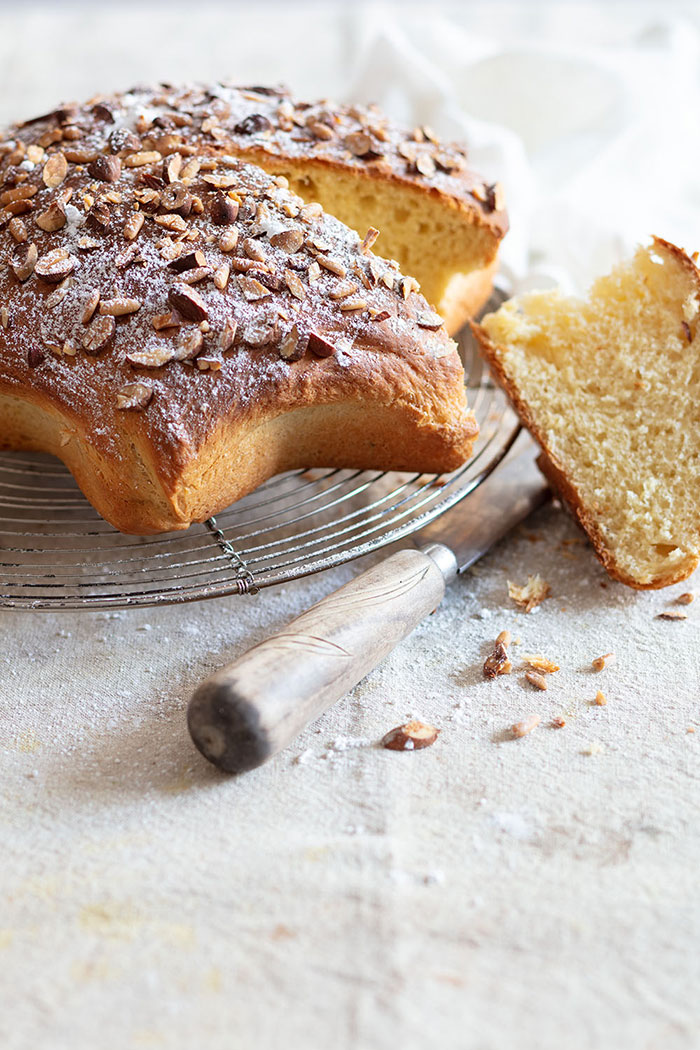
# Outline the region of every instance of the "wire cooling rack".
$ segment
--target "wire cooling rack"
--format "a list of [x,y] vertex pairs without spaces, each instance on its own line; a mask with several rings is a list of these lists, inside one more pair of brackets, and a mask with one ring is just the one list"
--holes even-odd
[[0,453],[0,607],[39,609],[113,608],[179,603],[232,594],[247,594],[351,560],[414,532],[473,491],[497,467],[517,436],[518,427],[503,395],[493,384],[466,328],[457,338],[465,365],[470,402],[482,430],[470,462],[451,474],[442,476],[331,469],[290,472],[272,479],[222,513],[185,531],[146,537],[127,536],[114,530],[92,509],[61,462],[47,455],[28,453]]

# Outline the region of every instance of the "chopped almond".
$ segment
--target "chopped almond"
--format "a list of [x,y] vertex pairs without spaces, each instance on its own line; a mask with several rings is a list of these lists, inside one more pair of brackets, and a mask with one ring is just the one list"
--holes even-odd
[[539,715],[532,715],[513,725],[511,729],[514,737],[521,738],[528,734],[538,726],[541,720]]
[[552,661],[540,655],[522,655],[523,662],[531,668],[536,671],[549,674],[560,670],[559,666]]
[[537,574],[528,578],[527,584],[521,587],[507,580],[509,597],[528,614],[551,594],[551,587]]

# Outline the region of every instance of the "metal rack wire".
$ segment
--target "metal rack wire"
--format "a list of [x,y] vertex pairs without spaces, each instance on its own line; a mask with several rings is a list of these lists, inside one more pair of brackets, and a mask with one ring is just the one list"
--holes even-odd
[[469,462],[452,474],[441,476],[342,470],[295,471],[274,478],[218,516],[182,532],[146,537],[127,536],[112,529],[88,504],[65,467],[51,456],[26,453],[0,453],[0,608],[37,609],[114,608],[179,603],[232,594],[247,594],[351,560],[414,532],[473,491],[497,466],[516,438],[518,427],[503,395],[494,387],[466,329],[458,339],[465,364],[470,400],[482,432]]

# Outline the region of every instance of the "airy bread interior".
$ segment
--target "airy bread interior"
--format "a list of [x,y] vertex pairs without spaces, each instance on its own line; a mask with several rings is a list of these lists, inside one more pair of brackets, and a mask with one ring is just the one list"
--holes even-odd
[[555,291],[528,294],[510,301],[482,321],[482,343],[496,373],[543,449],[542,467],[593,539],[598,555],[613,576],[637,588],[661,587],[687,577],[698,564],[700,549],[700,339],[698,332],[700,301],[700,274],[690,259],[677,247],[656,238],[651,246],[639,248],[633,260],[596,281],[586,301],[566,297]]

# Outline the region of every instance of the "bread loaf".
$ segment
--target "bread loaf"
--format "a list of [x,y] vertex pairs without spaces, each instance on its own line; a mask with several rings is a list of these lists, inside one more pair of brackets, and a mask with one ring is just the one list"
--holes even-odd
[[212,515],[280,470],[313,465],[443,472],[457,467],[468,455],[478,427],[466,403],[461,362],[440,318],[419,293],[416,281],[371,252],[372,231],[361,241],[355,232],[289,191],[286,180],[236,158],[200,119],[204,103],[199,95],[177,109],[155,96],[124,113],[114,101],[66,108],[10,130],[0,141],[0,448],[46,450],[63,458],[88,498],[109,522],[126,532],[147,533],[187,527]]
[[640,247],[633,260],[596,281],[586,301],[568,298],[556,291],[533,293],[512,299],[474,328],[484,353],[519,414],[542,448],[540,467],[586,531],[609,575],[635,588],[660,588],[686,578],[699,565],[700,549],[700,274],[694,263],[681,249],[656,237],[650,247]]

